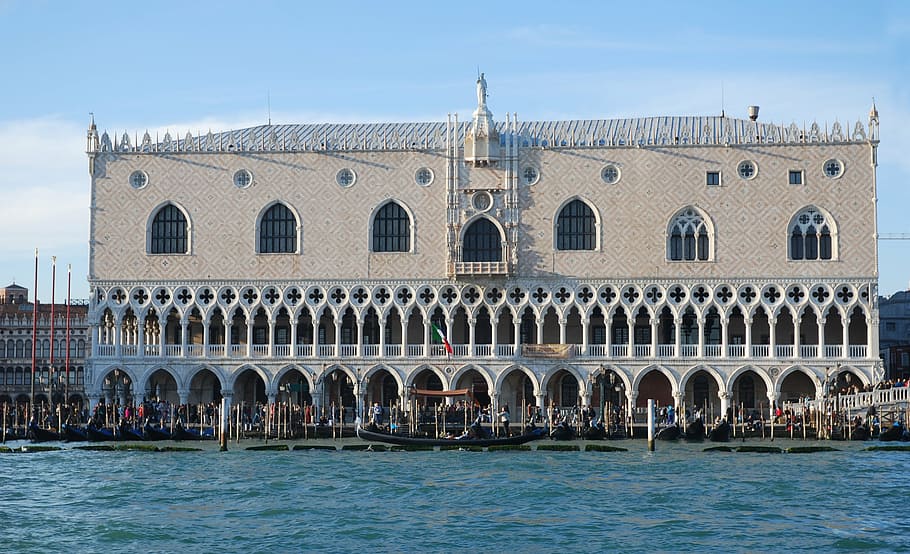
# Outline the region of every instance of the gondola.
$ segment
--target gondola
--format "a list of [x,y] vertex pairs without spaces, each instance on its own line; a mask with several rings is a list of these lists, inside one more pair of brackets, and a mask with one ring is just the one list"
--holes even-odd
[[685,432],[684,437],[687,442],[701,442],[705,440],[706,436],[706,430],[704,424],[701,419],[696,419],[695,421],[687,425]]
[[28,437],[32,442],[44,442],[57,441],[61,440],[61,436],[56,432],[49,429],[42,428],[33,423],[29,426]]
[[214,439],[214,433],[201,432],[198,430],[190,428],[184,428],[182,424],[177,424],[171,434],[171,438],[176,441],[205,440],[210,440]]
[[83,442],[89,440],[85,429],[76,425],[68,424],[63,425],[64,440],[68,442]]
[[146,440],[156,441],[157,440],[172,440],[172,435],[168,429],[161,427],[154,427],[149,423],[147,423],[143,428]]
[[675,424],[664,427],[654,436],[658,440],[667,440],[665,441],[677,440],[683,436],[681,429]]
[[412,446],[476,446],[483,447],[505,445],[520,445],[540,438],[535,434],[526,434],[508,437],[496,438],[475,438],[453,439],[420,438],[369,431],[357,426],[356,431],[357,435],[361,440],[379,442],[397,445]]
[[141,429],[135,428],[128,425],[121,425],[117,431],[118,440],[123,441],[145,441],[146,438]]
[[550,433],[550,438],[554,440],[574,440],[576,436],[574,429],[569,425],[564,422],[556,425]]
[[94,426],[90,424],[85,428],[89,442],[107,442],[116,440],[113,432],[107,428]]
[[879,440],[884,442],[899,441],[906,441],[907,437],[905,429],[903,425],[899,423],[897,423],[879,433]]
[[870,440],[870,434],[869,429],[864,425],[860,424],[853,427],[851,434],[851,439],[861,441]]
[[726,420],[724,420],[712,429],[708,436],[712,442],[729,442],[732,428]]

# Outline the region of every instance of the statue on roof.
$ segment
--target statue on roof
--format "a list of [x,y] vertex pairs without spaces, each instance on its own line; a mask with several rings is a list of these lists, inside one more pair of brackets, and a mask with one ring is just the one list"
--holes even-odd
[[487,85],[486,81],[484,77],[484,73],[481,73],[477,80],[477,91],[478,107],[486,107],[487,89]]

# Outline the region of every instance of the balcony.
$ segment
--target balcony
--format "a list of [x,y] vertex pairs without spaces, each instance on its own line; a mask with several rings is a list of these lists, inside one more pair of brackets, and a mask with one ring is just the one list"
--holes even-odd
[[660,343],[653,344],[521,344],[517,350],[515,344],[454,344],[450,355],[442,344],[387,344],[381,347],[377,344],[321,344],[317,345],[265,344],[233,344],[229,345],[173,344],[159,345],[155,344],[137,345],[96,345],[93,349],[95,358],[132,358],[153,357],[202,359],[245,358],[267,359],[272,358],[428,358],[445,359],[542,358],[607,359],[644,360],[686,358],[721,359],[766,359],[775,358],[781,360],[812,359],[867,359],[870,351],[866,345],[780,345],[756,344],[749,347],[743,344],[682,344],[678,345]]

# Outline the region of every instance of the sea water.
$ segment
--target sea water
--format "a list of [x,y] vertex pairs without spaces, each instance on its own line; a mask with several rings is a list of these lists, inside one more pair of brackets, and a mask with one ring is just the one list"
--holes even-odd
[[[643,441],[617,441],[608,444],[629,448],[628,452],[478,452],[246,451],[244,442],[221,454],[211,446],[201,452],[99,452],[71,449],[53,452],[0,454],[0,542],[6,552],[343,552],[456,551],[479,552],[737,551],[766,552],[897,551],[910,549],[907,509],[910,452],[866,452],[856,443],[829,443],[844,451],[792,454],[703,452],[713,444],[658,443],[656,452],[648,452]],[[804,446],[803,442],[776,441],[774,446]]]

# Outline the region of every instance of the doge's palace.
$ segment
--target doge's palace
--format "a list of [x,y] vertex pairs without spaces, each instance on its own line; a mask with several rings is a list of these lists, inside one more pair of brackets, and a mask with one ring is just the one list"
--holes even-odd
[[874,106],[865,120],[793,124],[764,122],[753,105],[739,119],[723,115],[525,122],[512,112],[495,117],[487,103],[487,81],[482,74],[475,84],[477,106],[469,122],[452,115],[438,122],[264,125],[215,133],[114,136],[88,128],[87,151],[91,180],[90,323],[93,349],[86,373],[85,392],[97,403],[113,379],[131,399],[163,398],[176,403],[289,401],[363,409],[364,404],[405,405],[409,389],[472,389],[479,401],[497,407],[643,406],[648,400],[723,413],[733,406],[754,410],[820,396],[827,383],[868,384],[878,377],[876,170],[879,122]]

